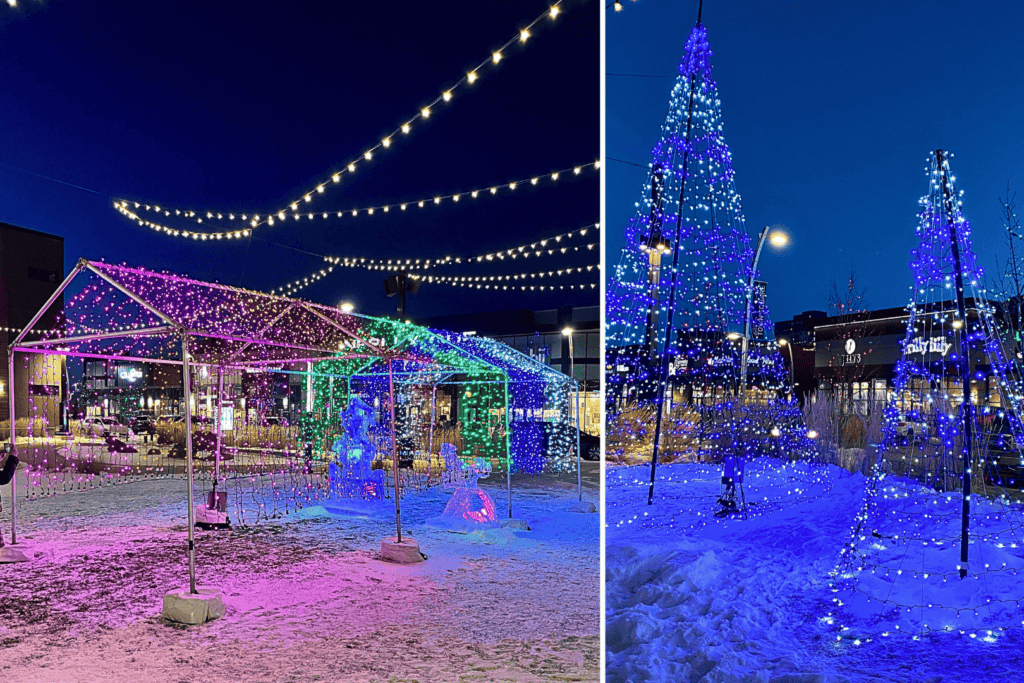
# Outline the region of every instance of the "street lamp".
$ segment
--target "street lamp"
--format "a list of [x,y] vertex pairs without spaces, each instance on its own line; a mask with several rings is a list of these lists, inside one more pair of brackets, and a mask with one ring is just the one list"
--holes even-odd
[[573,339],[574,329],[568,326],[562,329],[562,334],[567,337],[570,365],[570,376],[575,384],[576,400],[576,429],[577,433],[576,446],[577,463],[578,485],[578,499],[582,501],[581,449],[580,442],[580,434],[581,430],[580,417],[580,407],[579,384],[574,375],[574,358]]
[[354,309],[354,305],[350,302],[342,302],[340,305],[340,309],[345,313],[351,313]]
[[794,381],[794,366],[792,346],[789,341],[783,338],[777,340],[779,345],[788,349],[790,361],[790,384],[791,388],[795,388]]
[[753,261],[748,282],[746,300],[746,311],[744,319],[744,332],[742,336],[740,387],[745,399],[747,391],[747,370],[752,308],[752,302],[754,281],[757,271],[757,266],[766,238],[776,250],[785,247],[789,242],[789,236],[782,230],[772,230],[770,226],[765,226],[760,232],[758,242]]

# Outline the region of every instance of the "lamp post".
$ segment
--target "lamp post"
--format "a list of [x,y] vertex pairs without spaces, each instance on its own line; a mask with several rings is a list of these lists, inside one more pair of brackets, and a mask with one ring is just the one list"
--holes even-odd
[[578,499],[582,501],[581,448],[580,447],[580,433],[581,429],[579,395],[579,382],[575,379],[574,370],[573,328],[566,327],[562,330],[562,334],[567,337],[570,363],[570,375],[575,386],[576,400],[576,444],[578,487]]
[[779,230],[769,233],[771,227],[765,226],[760,232],[757,246],[753,260],[747,287],[746,302],[746,310],[744,318],[744,331],[742,337],[740,389],[745,401],[747,390],[747,373],[749,342],[751,323],[753,290],[759,258],[766,240],[770,241],[772,246],[779,249],[787,245],[790,239],[786,233]]
[[791,391],[795,391],[794,378],[794,364],[792,346],[789,341],[783,338],[777,340],[779,346],[787,348],[790,360],[789,372],[790,376],[790,383]]

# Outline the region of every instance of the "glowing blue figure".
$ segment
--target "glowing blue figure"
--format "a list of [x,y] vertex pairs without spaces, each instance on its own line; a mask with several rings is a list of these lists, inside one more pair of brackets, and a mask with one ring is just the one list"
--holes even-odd
[[376,448],[370,436],[370,428],[375,420],[373,409],[358,396],[352,396],[346,409],[339,411],[339,417],[344,430],[340,438],[332,444],[331,449],[337,459],[329,465],[330,490],[335,497],[362,498],[381,498],[383,494],[383,471],[371,468],[376,455]]

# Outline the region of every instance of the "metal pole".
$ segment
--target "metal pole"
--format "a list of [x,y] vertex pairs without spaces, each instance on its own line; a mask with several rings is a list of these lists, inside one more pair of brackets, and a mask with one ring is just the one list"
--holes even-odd
[[954,211],[950,182],[945,169],[945,161],[943,150],[939,149],[935,153],[942,181],[943,200],[946,218],[949,224],[949,235],[954,263],[958,316],[962,324],[958,331],[959,354],[958,363],[961,377],[963,397],[962,408],[963,432],[962,465],[963,469],[961,534],[959,575],[961,579],[965,578],[968,570],[969,550],[969,525],[971,478],[972,422],[972,403],[970,386],[968,332],[962,270],[957,232],[953,217]]
[[391,428],[393,459],[394,493],[395,497],[396,517],[397,539],[398,544],[402,542],[400,499],[399,474],[397,447],[397,435],[396,428],[394,388],[393,369],[393,360],[388,358],[389,382],[389,395],[391,422]]
[[578,499],[582,502],[582,486],[581,463],[581,442],[580,399],[580,385],[578,381],[575,383],[576,403],[576,421],[577,437],[576,441],[577,461],[578,487]]
[[512,460],[511,445],[510,422],[510,410],[508,386],[508,381],[506,377],[504,384],[505,408],[505,424],[507,460],[506,465],[506,478],[508,506],[508,513],[510,520],[512,517],[512,497],[511,478]]
[[223,381],[224,367],[218,367],[218,394],[216,414],[215,418],[216,422],[216,436],[215,465],[213,486],[214,498],[214,507],[218,504],[216,499],[217,485],[219,481],[222,441],[222,422],[223,400]]
[[576,429],[577,433],[576,444],[577,468],[578,492],[578,500],[582,501],[581,449],[580,444],[580,432],[581,426],[580,422],[579,387],[579,383],[574,376],[574,359],[573,332],[568,333],[570,365],[570,376],[575,386],[576,402]]
[[744,331],[742,341],[741,362],[740,391],[745,403],[747,391],[747,371],[748,353],[751,321],[753,288],[757,270],[757,263],[770,227],[765,226],[760,233],[757,247],[753,261],[747,288],[746,305],[744,320]]
[[[9,361],[8,366],[9,372],[8,385],[10,420],[10,432],[11,456],[16,456],[17,452],[16,439],[16,424],[14,359],[15,351],[12,345],[9,349]],[[11,543],[15,544],[17,540],[16,534],[17,524],[17,471],[15,470],[11,483]]]
[[[669,351],[672,345],[672,329],[674,324],[675,302],[675,295],[678,279],[679,256],[682,233],[684,194],[688,162],[696,73],[692,72],[689,78],[689,85],[686,128],[684,139],[686,143],[684,150],[680,176],[681,180],[677,205],[677,216],[675,240],[673,246],[672,277],[669,290],[667,324],[665,339],[665,348],[658,375],[660,383],[657,394],[657,406],[651,465],[648,505],[653,505],[654,486],[664,406],[668,380]],[[696,26],[700,25],[700,8]]]
[[184,404],[185,416],[187,472],[188,538],[190,593],[197,594],[195,575],[194,503],[194,497],[193,486],[194,482],[191,403],[190,370],[188,344],[188,335],[186,331],[182,336],[182,351],[183,363],[182,367]]
[[428,447],[428,472],[429,470],[429,464],[432,460],[433,450],[433,444],[434,426],[436,411],[436,390],[437,386],[435,383],[432,387],[432,393],[431,412],[429,436]]

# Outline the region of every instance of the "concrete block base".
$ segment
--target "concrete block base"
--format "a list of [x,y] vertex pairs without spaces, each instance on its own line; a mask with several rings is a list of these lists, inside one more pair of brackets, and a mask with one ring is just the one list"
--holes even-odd
[[197,587],[197,593],[193,594],[187,589],[175,591],[164,595],[162,615],[167,620],[181,624],[194,625],[202,624],[224,616],[226,609],[221,592],[218,588],[206,587]]
[[30,561],[31,558],[19,549],[12,546],[0,547],[0,564],[26,562]]
[[382,540],[381,550],[381,554],[384,559],[399,563],[408,564],[424,561],[425,557],[421,551],[417,541],[409,537],[404,537],[400,544],[396,537],[390,537]]
[[584,513],[593,513],[597,512],[596,506],[591,501],[576,501],[567,508],[569,512]]
[[525,520],[512,518],[502,520],[501,527],[507,529],[529,531],[532,529]]
[[195,523],[196,527],[206,530],[215,529],[225,529],[230,528],[230,522],[227,513],[214,509],[209,509],[204,505],[200,505],[195,507]]

